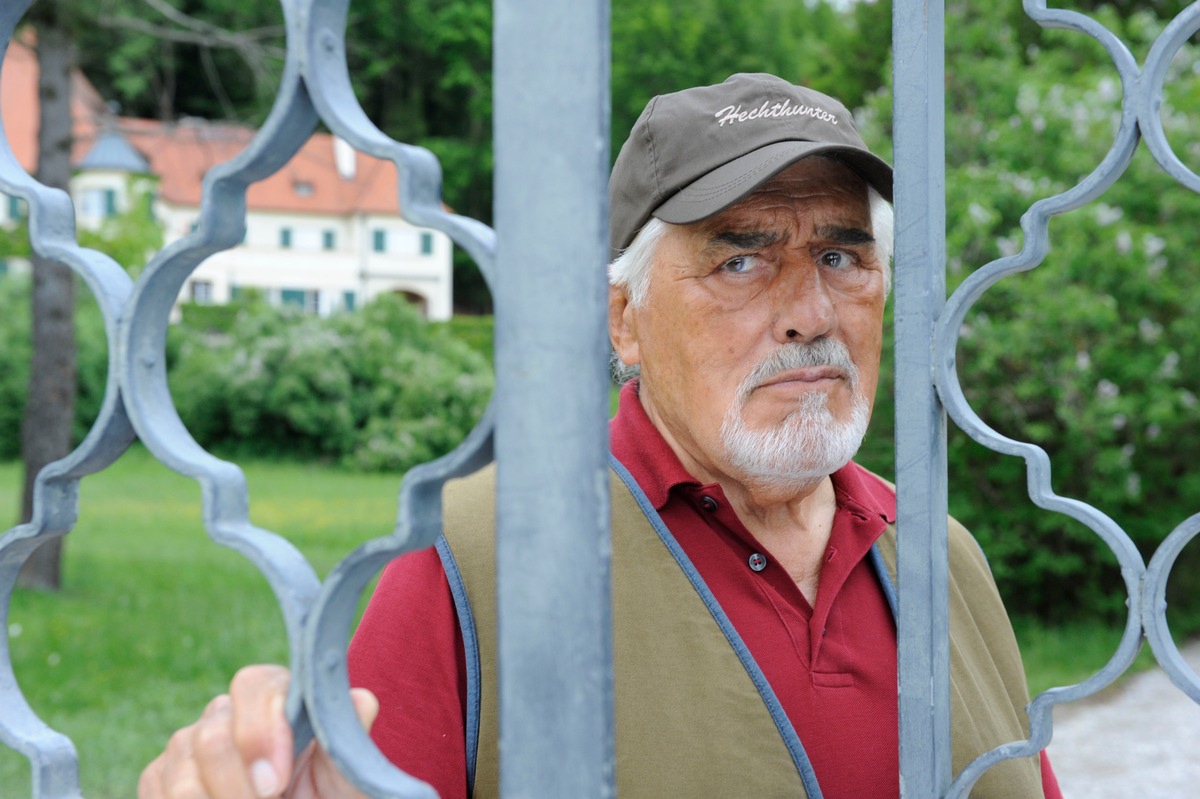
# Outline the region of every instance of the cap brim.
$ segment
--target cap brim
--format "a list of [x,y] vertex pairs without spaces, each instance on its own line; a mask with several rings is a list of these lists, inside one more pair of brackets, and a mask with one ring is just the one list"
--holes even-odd
[[892,201],[892,169],[886,162],[864,149],[842,144],[795,141],[786,141],[769,144],[719,167],[682,189],[652,212],[652,216],[672,224],[687,224],[705,219],[729,207],[748,195],[783,169],[802,158],[821,154],[835,156],[856,172],[888,201]]

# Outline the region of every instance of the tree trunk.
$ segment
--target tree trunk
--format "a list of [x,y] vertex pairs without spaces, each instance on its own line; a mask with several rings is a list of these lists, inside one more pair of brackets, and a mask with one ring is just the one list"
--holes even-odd
[[[22,427],[22,453],[25,477],[22,517],[27,522],[33,515],[32,495],[35,477],[45,465],[70,453],[77,386],[74,323],[74,275],[65,265],[33,255],[32,328],[32,359],[29,389]],[[70,107],[71,72],[74,64],[73,42],[57,3],[44,0],[34,5],[35,14],[41,8],[36,20],[40,111],[37,178],[43,185],[69,190],[72,123]],[[61,586],[62,537],[55,537],[38,548],[26,563],[19,578],[19,585],[55,590]]]

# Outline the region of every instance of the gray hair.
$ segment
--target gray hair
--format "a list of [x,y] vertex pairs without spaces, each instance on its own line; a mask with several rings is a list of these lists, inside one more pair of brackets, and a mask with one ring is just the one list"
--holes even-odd
[[[652,217],[638,233],[630,245],[608,265],[609,285],[627,290],[630,304],[636,308],[643,307],[648,299],[651,269],[662,237],[673,225]],[[894,209],[872,186],[868,185],[868,202],[873,236],[875,240],[877,256],[884,266],[885,294],[890,292],[892,276],[891,263],[894,247]],[[611,360],[613,377],[619,384],[639,374],[637,366],[626,366],[614,351]]]

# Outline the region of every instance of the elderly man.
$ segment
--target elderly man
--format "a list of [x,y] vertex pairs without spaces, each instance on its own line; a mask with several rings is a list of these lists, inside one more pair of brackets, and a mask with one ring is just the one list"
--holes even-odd
[[[891,168],[865,147],[846,108],[829,97],[761,73],[655,98],[639,118],[613,169],[609,325],[616,358],[641,374],[623,387],[619,412],[612,422],[615,670],[618,792],[626,797],[897,797],[899,792],[894,604],[895,498],[892,486],[851,462],[866,432],[876,387],[884,305],[889,287]],[[390,759],[437,788],[442,797],[495,796],[498,792],[493,570],[494,476],[489,470],[447,487],[445,534],[436,549],[400,558],[385,571],[348,655],[360,713],[380,747]],[[142,776],[142,797],[186,796],[356,796],[314,744],[294,770],[280,704],[288,674],[271,666],[244,671]],[[955,769],[997,745],[1025,737],[1026,686],[1015,641],[983,556],[965,531],[951,524],[952,709]],[[972,797],[1060,796],[1045,758],[1005,762],[986,773]]]

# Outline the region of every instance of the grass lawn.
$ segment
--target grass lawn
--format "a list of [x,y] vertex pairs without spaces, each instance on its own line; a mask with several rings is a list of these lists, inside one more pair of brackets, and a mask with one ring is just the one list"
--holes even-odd
[[[173,730],[192,721],[242,664],[286,660],[286,648],[281,619],[266,583],[244,558],[209,541],[200,522],[199,485],[163,467],[140,448],[134,448],[113,468],[82,483],[80,523],[67,537],[63,592],[55,596],[21,591],[13,597],[8,631],[18,679],[34,710],[54,728],[70,736],[79,750],[83,794],[91,799],[126,799],[135,795],[138,771],[160,750]],[[283,463],[242,463],[250,488],[252,522],[281,534],[297,545],[322,576],[359,543],[390,533],[394,518],[399,476],[353,474],[320,466]],[[1017,620],[1017,628],[1033,690],[1080,681],[1101,666],[1116,645],[1119,630],[1093,623],[1049,630],[1032,621]],[[29,769],[24,757],[0,745],[0,799],[29,796]],[[20,472],[17,464],[0,464],[0,521],[16,519]],[[1140,664],[1150,665],[1145,651]]]
[[[83,794],[91,799],[126,799],[135,795],[139,769],[160,750],[172,730],[194,720],[211,696],[222,691],[239,666],[260,661],[287,662],[282,620],[266,582],[245,558],[208,540],[201,523],[199,485],[159,464],[141,448],[134,448],[106,472],[82,481],[79,525],[67,536],[63,593],[54,596],[21,590],[12,600],[8,631],[17,677],[31,706],[50,726],[70,736],[79,750]],[[252,522],[285,536],[297,545],[322,576],[359,543],[390,533],[395,516],[399,476],[353,474],[316,466],[275,463],[243,464],[250,490]],[[0,798],[30,796],[29,767],[24,757],[0,745]],[[20,469],[16,464],[0,464],[0,518],[8,525],[18,514]]]

